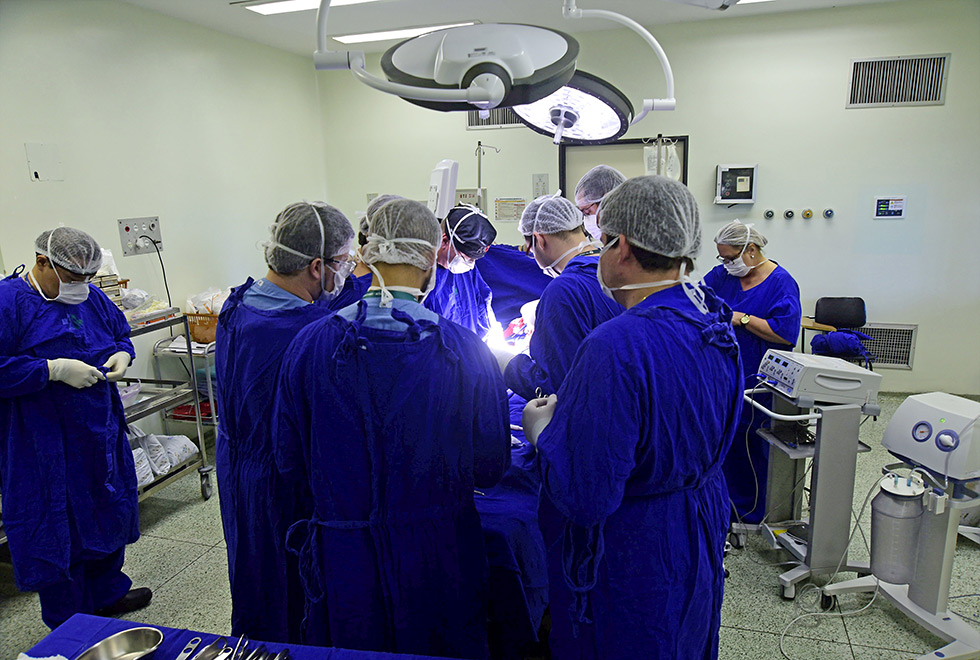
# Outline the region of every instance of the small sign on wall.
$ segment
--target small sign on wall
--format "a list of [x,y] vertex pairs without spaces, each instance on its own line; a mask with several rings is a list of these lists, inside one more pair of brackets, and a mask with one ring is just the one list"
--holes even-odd
[[879,220],[906,219],[906,196],[889,196],[887,197],[876,197],[874,207],[874,219]]
[[519,222],[527,202],[525,198],[517,197],[509,197],[505,198],[495,198],[495,220],[499,222]]

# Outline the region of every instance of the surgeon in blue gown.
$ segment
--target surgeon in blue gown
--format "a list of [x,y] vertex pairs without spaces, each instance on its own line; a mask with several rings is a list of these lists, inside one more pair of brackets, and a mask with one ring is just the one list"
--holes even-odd
[[510,356],[497,354],[504,371],[505,383],[513,391],[528,400],[535,398],[538,388],[546,394],[555,393],[562,383],[579,345],[594,328],[622,313],[623,306],[604,295],[596,277],[599,245],[585,234],[581,212],[570,200],[550,195],[535,200],[525,209],[519,224],[519,229],[540,268],[553,279],[542,293],[535,314],[535,329],[529,344],[529,355]]
[[276,468],[272,440],[272,412],[279,368],[288,346],[303,327],[330,314],[329,306],[313,304],[338,298],[353,264],[349,255],[354,235],[348,219],[337,209],[321,202],[291,204],[278,215],[265,248],[267,275],[256,281],[251,278],[235,289],[222,308],[217,328],[215,356],[221,395],[217,403],[221,421],[216,447],[216,466],[221,489],[220,505],[227,550],[232,602],[232,635],[279,642],[299,642],[304,599],[295,561],[288,561],[284,545],[287,527],[307,513],[307,488],[281,479]]
[[473,502],[474,488],[496,484],[510,463],[510,445],[506,391],[490,350],[471,332],[425,309],[418,301],[432,284],[440,232],[436,219],[422,203],[398,199],[380,208],[361,258],[375,271],[375,281],[363,300],[303,329],[292,344],[282,365],[276,409],[276,460],[285,478],[306,482],[312,491],[313,515],[290,528],[286,544],[299,558],[307,600],[306,643],[355,649],[482,659],[487,655],[486,621],[487,563],[480,521]]
[[492,306],[492,291],[475,267],[476,261],[484,256],[496,237],[496,230],[484,214],[475,207],[463,205],[452,208],[442,223],[442,233],[437,256],[437,272],[434,288],[424,301],[424,306],[445,318],[472,331],[482,339],[498,327]]
[[740,411],[742,375],[728,307],[709,290],[693,285],[685,274],[700,250],[701,230],[696,201],[684,185],[667,177],[641,177],[627,181],[604,198],[598,216],[604,245],[598,268],[599,282],[627,311],[597,328],[583,342],[557,395],[528,402],[523,421],[524,431],[537,448],[543,490],[566,519],[562,542],[561,569],[566,581],[562,601],[551,600],[553,658],[652,659],[708,659],[717,657],[724,580],[723,549],[729,521],[729,502],[721,466],[732,439]]
[[36,262],[26,276],[22,266],[0,283],[0,487],[3,497],[3,520],[18,588],[39,593],[43,621],[53,629],[76,613],[112,615],[147,606],[152,595],[148,588],[131,589],[131,580],[122,570],[125,546],[139,538],[136,477],[132,452],[127,439],[125,417],[115,382],[122,378],[135,355],[125,315],[96,287],[88,283],[100,267],[102,257],[98,242],[80,230],[64,227],[42,233],[35,242]]
[[[759,381],[751,377],[758,373],[762,359],[768,349],[791,350],[800,332],[802,314],[799,287],[788,271],[764,255],[763,250],[768,240],[750,224],[746,225],[736,220],[721,228],[715,236],[719,264],[704,276],[704,283],[715,291],[733,310],[731,320],[740,349],[746,388],[754,387]],[[760,523],[765,516],[767,488],[769,445],[755,433],[767,418],[745,403],[738,431],[724,466],[735,519],[747,523]],[[759,395],[757,401],[771,407],[771,395]]]

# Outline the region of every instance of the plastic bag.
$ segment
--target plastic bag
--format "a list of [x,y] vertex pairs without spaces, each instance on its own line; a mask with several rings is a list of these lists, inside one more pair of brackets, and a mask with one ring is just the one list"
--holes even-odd
[[135,403],[138,398],[140,393],[141,385],[139,381],[135,383],[129,384],[118,383],[117,385],[121,401],[124,408],[126,408]]
[[188,437],[179,435],[168,436],[164,435],[155,436],[164,448],[171,466],[176,467],[198,453],[199,449]]
[[143,448],[137,448],[132,450],[135,465],[135,469],[138,487],[142,487],[148,485],[153,482],[154,478],[153,473]]
[[151,299],[149,294],[144,290],[136,288],[120,288],[121,303],[126,310],[132,310],[136,309]]
[[219,314],[222,306],[230,294],[230,289],[222,291],[214,287],[209,287],[206,291],[188,297],[186,301],[186,313],[211,314]]
[[97,275],[101,276],[108,275],[114,275],[119,276],[119,272],[115,262],[111,251],[101,247],[102,259],[102,263],[98,271]]
[[146,434],[136,426],[130,425],[130,435],[136,439],[139,446],[144,452],[154,475],[163,475],[169,472],[171,465],[165,449],[156,436]]

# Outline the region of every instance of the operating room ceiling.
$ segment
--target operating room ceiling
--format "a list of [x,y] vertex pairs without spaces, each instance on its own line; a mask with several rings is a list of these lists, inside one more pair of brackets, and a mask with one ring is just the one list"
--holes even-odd
[[[561,15],[562,0],[383,0],[364,4],[331,8],[328,31],[333,36],[466,21],[527,23],[561,30],[571,33],[615,28],[609,21],[595,20],[567,21]],[[124,0],[129,3],[186,21],[298,54],[312,54],[315,49],[316,10],[269,16],[262,16],[228,0]],[[659,0],[577,0],[581,8],[612,10],[624,14],[648,27],[659,24],[753,16],[777,13],[890,2],[896,0],[778,0],[735,6],[725,11],[716,11]],[[386,50],[395,41],[360,44],[355,49],[376,52]],[[333,47],[346,50],[341,44],[331,41]]]

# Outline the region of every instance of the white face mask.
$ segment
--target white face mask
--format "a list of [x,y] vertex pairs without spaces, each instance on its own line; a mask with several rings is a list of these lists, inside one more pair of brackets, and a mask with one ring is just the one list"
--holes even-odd
[[[32,271],[27,274],[38,292],[46,301],[53,302],[57,302],[70,305],[77,305],[86,301],[89,295],[90,290],[88,282],[64,282],[58,279],[59,285],[59,293],[53,298],[48,298],[44,293],[39,284],[34,277]],[[48,261],[54,269],[53,262]]]
[[592,215],[584,215],[584,225],[587,232],[593,239],[598,239],[601,234],[598,226],[597,213]]
[[[737,258],[730,262],[722,262],[727,273],[735,277],[742,278],[749,274],[751,270],[765,263],[767,259],[759,263],[749,267],[744,261],[743,256],[750,242],[751,234],[747,231],[747,240]],[[749,224],[745,227],[750,228],[753,224]]]
[[[708,310],[703,292],[698,285],[693,284],[688,275],[681,275],[680,279],[670,280],[663,280],[654,282],[629,284],[617,287],[609,287],[605,284],[602,274],[601,257],[613,244],[619,240],[617,236],[600,249],[600,261],[597,267],[597,278],[604,294],[611,299],[616,300],[612,292],[622,290],[633,290],[666,286],[680,283],[685,294],[698,310],[706,314]],[[683,273],[683,265],[681,268]]]
[[[344,261],[336,262],[331,259],[324,259],[321,272],[321,283],[322,295],[327,300],[337,297],[343,289],[345,285],[347,277],[354,268],[353,253],[351,253],[352,261]],[[333,287],[329,292],[326,288],[325,275],[328,270],[333,272]],[[328,266],[329,261],[332,265]]]
[[455,241],[456,231],[461,224],[471,215],[479,214],[475,209],[462,217],[452,228],[447,227],[451,249],[456,255],[448,262],[447,269],[454,274],[459,274],[467,272],[471,270],[475,267],[475,260],[466,257],[456,248]]

